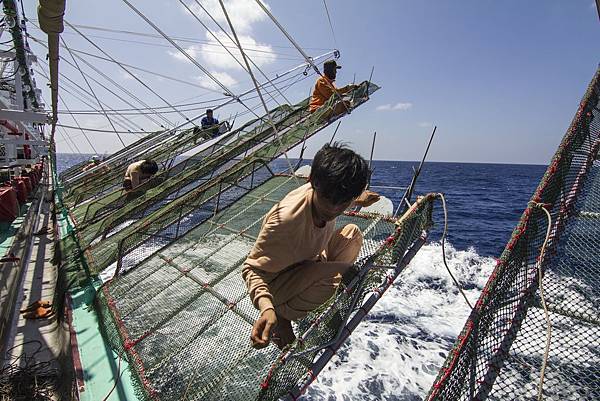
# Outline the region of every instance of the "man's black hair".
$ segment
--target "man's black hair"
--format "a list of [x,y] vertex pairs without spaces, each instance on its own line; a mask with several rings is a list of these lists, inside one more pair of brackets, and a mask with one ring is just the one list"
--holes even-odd
[[335,204],[341,204],[347,202],[361,194],[366,187],[370,173],[367,162],[359,155],[341,143],[335,142],[332,144],[326,144],[318,151],[313,160],[310,176],[310,180],[313,187],[319,194]]
[[158,171],[158,167],[157,163],[153,160],[149,159],[145,159],[147,160],[144,160],[140,167],[141,172],[145,174],[155,175]]
[[206,114],[211,113],[214,111],[211,109],[207,109],[206,112]]

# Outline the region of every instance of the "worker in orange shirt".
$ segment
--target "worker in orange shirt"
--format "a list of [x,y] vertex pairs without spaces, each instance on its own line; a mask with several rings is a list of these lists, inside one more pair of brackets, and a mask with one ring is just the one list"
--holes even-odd
[[335,103],[331,112],[325,114],[324,119],[326,119],[347,112],[351,106],[351,102],[342,99],[342,95],[347,93],[357,88],[357,85],[352,84],[339,88],[336,87],[334,83],[337,73],[337,69],[342,68],[336,62],[335,60],[328,60],[323,65],[323,76],[320,76],[317,80],[313,91],[309,105],[309,111],[312,113],[322,106],[329,100],[331,96],[337,96],[340,100]]

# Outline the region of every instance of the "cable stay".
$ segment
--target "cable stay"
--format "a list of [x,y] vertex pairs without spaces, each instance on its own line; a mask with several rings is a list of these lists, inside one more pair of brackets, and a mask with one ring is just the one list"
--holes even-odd
[[106,118],[110,124],[122,145],[126,147],[125,143],[117,131],[109,116],[105,114],[105,111],[102,104],[96,95],[94,91],[86,77],[83,72],[80,68],[74,56],[70,51],[63,39],[61,38],[63,44],[71,56],[73,61],[75,65],[79,71],[90,91],[98,104],[102,110]]
[[[306,68],[308,64],[303,63],[279,74],[273,81],[273,82],[281,80],[293,73],[298,72],[301,77],[303,77],[302,73]],[[164,137],[168,142],[171,133],[195,121],[203,116],[204,114],[198,116],[175,127],[165,131],[158,136],[161,141]],[[135,152],[137,148],[135,146],[134,148],[128,149],[118,156],[133,160],[131,152]],[[325,60],[333,54],[333,52],[328,52],[314,58],[315,62],[321,62]],[[219,108],[224,107],[239,100],[231,97],[230,100],[213,108],[213,110],[218,110]],[[239,99],[253,93],[256,89],[252,88],[240,94]],[[84,177],[81,173],[80,175],[73,178],[74,179]],[[250,110],[249,113],[255,115],[254,110]],[[156,146],[161,146],[163,142],[158,142]],[[262,88],[266,85],[263,83],[258,87]],[[102,162],[97,168],[102,168],[103,164]],[[90,172],[95,171],[92,168]]]
[[[103,72],[78,55],[74,54],[74,56],[85,64],[117,88],[122,91],[136,101],[146,107],[150,107],[148,105],[136,96],[116,82],[111,78]],[[88,78],[112,94],[131,107],[135,107],[132,103],[124,99],[120,96],[90,75],[86,74]],[[163,116],[158,116],[169,126],[174,126],[174,124]],[[63,60],[64,63],[66,63],[76,69],[75,64],[70,62],[67,60]],[[64,73],[58,73],[64,79],[66,79],[73,83]],[[157,121],[152,119],[152,117],[147,117],[158,126],[163,126]],[[45,44],[39,43],[43,46]]]
[[[88,38],[76,28],[72,26],[69,22],[65,20],[65,23],[72,29],[79,34],[84,39],[104,55],[110,59],[118,66],[130,76],[153,94],[163,101],[166,105],[170,106],[173,110],[177,110],[165,99],[159,94],[151,88],[144,82],[140,79],[127,68],[120,63],[111,56],[96,44]],[[183,113],[179,113],[184,119],[188,119]]]

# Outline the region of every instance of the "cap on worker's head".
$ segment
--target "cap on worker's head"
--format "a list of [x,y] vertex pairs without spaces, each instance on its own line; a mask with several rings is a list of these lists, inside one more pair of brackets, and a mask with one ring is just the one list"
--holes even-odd
[[330,70],[339,69],[343,68],[337,64],[335,60],[328,60],[324,62],[323,67],[325,71]]
[[211,109],[207,109],[206,111],[207,115],[208,113],[212,113],[214,111]]
[[92,161],[98,161],[100,160],[100,156],[98,155],[93,155],[91,158]]

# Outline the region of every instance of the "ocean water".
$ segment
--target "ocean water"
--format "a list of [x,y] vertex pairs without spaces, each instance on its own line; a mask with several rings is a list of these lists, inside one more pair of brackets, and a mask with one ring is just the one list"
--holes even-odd
[[[439,369],[465,322],[470,310],[452,282],[443,264],[439,240],[443,223],[441,207],[434,212],[435,225],[428,244],[423,247],[403,273],[341,349],[301,399],[310,401],[383,400],[420,400],[425,397]],[[419,179],[415,193],[441,192],[445,195],[448,208],[448,241],[446,247],[448,264],[464,287],[469,299],[475,302],[521,214],[545,170],[545,166],[525,165],[450,163],[426,163]],[[403,191],[375,186],[407,186],[412,176],[412,166],[417,166],[417,162],[389,161],[374,161],[372,183],[376,191],[390,198],[396,206]],[[87,156],[62,154],[57,157],[58,170],[63,169],[82,160]],[[282,169],[288,164],[283,160],[276,160],[274,165]]]

